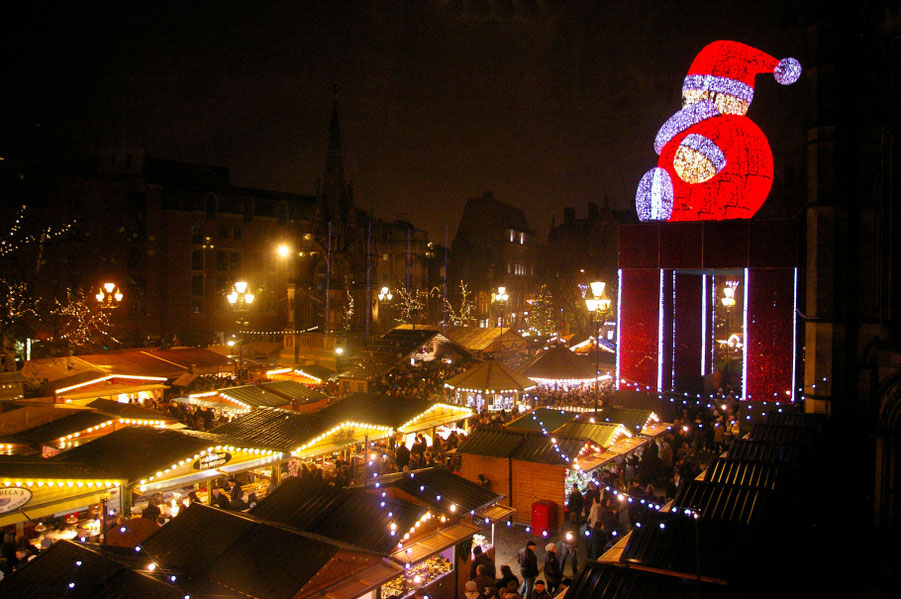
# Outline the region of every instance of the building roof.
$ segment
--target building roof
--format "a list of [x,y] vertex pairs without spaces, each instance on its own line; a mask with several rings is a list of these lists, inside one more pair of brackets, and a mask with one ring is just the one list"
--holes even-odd
[[245,385],[241,386],[218,389],[219,394],[223,395],[252,408],[263,407],[279,407],[290,406],[291,401],[283,395],[269,391],[265,387],[254,385]]
[[124,350],[124,351],[99,354],[91,354],[75,356],[80,360],[87,364],[108,374],[117,374],[135,376],[148,376],[170,378],[176,378],[188,369],[184,366],[161,359],[148,352],[137,350]]
[[772,462],[762,462],[747,460],[735,460],[719,458],[708,465],[704,475],[704,480],[709,482],[774,490],[777,484],[788,468],[786,465]]
[[561,437],[551,437],[547,435],[516,431],[508,431],[476,430],[455,451],[460,454],[481,455],[490,457],[507,458],[530,462],[557,465],[565,465],[575,458],[586,444],[586,440]]
[[319,415],[303,414],[291,411],[269,408],[259,408],[239,417],[232,421],[216,428],[212,432],[248,443],[287,452],[294,450],[314,437],[328,430],[329,426]]
[[[742,543],[742,536],[747,527],[737,523],[706,518],[696,519],[688,515],[662,512],[652,512],[642,522],[640,527],[633,527],[620,558],[620,562],[675,572],[690,577],[697,577],[698,556],[700,556],[701,576],[724,581],[730,579],[730,573],[741,564],[736,562],[736,550]],[[695,544],[700,538],[700,545]]]
[[743,438],[734,440],[727,454],[728,459],[743,459],[755,461],[778,462],[797,466],[801,460],[802,452],[798,446],[759,441]]
[[724,585],[703,583],[699,593],[697,581],[633,568],[627,568],[601,563],[587,561],[567,592],[566,599],[695,599],[700,596],[711,599],[718,599],[733,596],[734,590]]
[[268,392],[277,394],[296,402],[301,403],[320,401],[328,398],[324,393],[292,380],[284,380],[261,384],[259,386]]
[[622,424],[604,423],[594,423],[578,420],[573,420],[554,431],[554,435],[567,438],[578,439],[589,441],[603,448],[610,446],[623,436],[629,436],[629,433]]
[[584,358],[577,355],[565,347],[555,346],[539,354],[519,369],[526,376],[533,379],[566,380],[579,380],[594,379],[597,375],[595,365]]
[[336,371],[324,366],[316,364],[312,364],[295,367],[295,371],[302,376],[307,375],[310,377],[318,379],[321,381],[326,381],[336,375]]
[[91,410],[73,410],[67,415],[42,425],[17,433],[16,437],[25,442],[33,442],[47,444],[58,440],[70,434],[76,433],[111,420],[112,416]]
[[229,441],[225,438],[214,435],[185,430],[165,429],[146,427],[128,427],[116,431],[74,448],[49,460],[51,462],[70,465],[73,470],[81,470],[107,478],[133,481],[141,479],[211,446]]
[[764,510],[769,508],[764,504],[771,494],[768,490],[752,487],[743,487],[714,482],[691,480],[679,491],[673,502],[674,509],[679,510],[687,509],[700,513],[703,518],[726,520],[746,524],[753,524],[760,520]]
[[447,380],[446,386],[456,389],[489,392],[496,392],[524,391],[537,386],[532,380],[516,372],[499,362],[492,360],[487,360]]
[[440,330],[449,339],[460,346],[471,352],[478,352],[495,351],[495,345],[512,344],[523,344],[523,338],[509,327],[499,327],[485,328],[469,326],[447,326]]
[[350,421],[390,427],[396,429],[432,407],[434,403],[429,401],[409,398],[371,393],[353,393],[331,404],[315,414],[328,422],[335,423]]
[[379,494],[372,494],[363,489],[338,489],[328,486],[316,488],[290,477],[251,511],[255,516],[382,553],[388,554],[397,545],[398,537],[391,534],[390,523],[396,524],[396,530],[405,531],[412,527],[428,511],[427,507],[396,499],[384,498]]
[[513,454],[522,441],[522,435],[512,431],[484,429],[476,429],[456,448],[456,453],[462,454],[479,455],[490,457],[508,458]]
[[234,364],[228,357],[204,348],[174,348],[165,350],[161,349],[145,350],[140,352],[159,360],[175,364],[196,374],[214,374],[220,372],[225,372],[233,370]]
[[778,444],[785,444],[805,448],[809,448],[814,439],[817,435],[817,430],[812,427],[792,425],[793,424],[784,425],[765,423],[755,423],[748,438],[755,441],[770,442]]
[[143,547],[161,566],[185,572],[194,577],[207,579],[249,596],[276,599],[289,599],[323,589],[383,561],[378,555],[249,516],[193,503],[189,508],[145,541]]
[[[119,599],[125,597],[139,597],[149,599],[183,599],[186,595],[184,589],[128,567],[107,554],[66,540],[61,540],[39,554],[22,568],[0,582],[0,595],[22,599],[43,599],[57,597],[90,597],[94,599]],[[222,588],[224,597],[235,597]]]
[[137,404],[124,403],[113,400],[98,398],[88,403],[87,406],[96,410],[121,418],[147,420],[158,420],[170,422],[176,421],[176,419],[170,415],[143,407]]
[[392,487],[400,490],[420,501],[443,512],[448,512],[451,504],[465,512],[476,512],[496,503],[503,497],[444,468],[434,467],[408,472],[403,472],[385,475],[364,480],[361,486],[373,489],[375,484],[380,484],[379,488]]
[[507,424],[505,428],[514,429],[536,431],[546,431],[551,432],[556,430],[567,423],[578,417],[580,413],[566,410],[544,407],[539,407],[523,415]]

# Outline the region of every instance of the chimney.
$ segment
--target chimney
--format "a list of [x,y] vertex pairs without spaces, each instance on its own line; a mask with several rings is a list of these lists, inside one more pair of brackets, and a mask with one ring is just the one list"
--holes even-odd
[[588,202],[588,217],[590,222],[594,222],[597,221],[599,212],[598,205],[596,202]]
[[574,207],[565,207],[563,211],[563,225],[569,225],[575,222],[575,211]]

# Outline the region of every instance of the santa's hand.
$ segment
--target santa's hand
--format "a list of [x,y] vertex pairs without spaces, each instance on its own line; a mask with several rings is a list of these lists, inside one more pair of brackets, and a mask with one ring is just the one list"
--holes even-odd
[[689,134],[681,142],[673,158],[673,167],[678,176],[684,181],[690,184],[703,183],[710,180],[726,166],[726,156],[715,142],[700,134]]
[[635,203],[638,216],[640,221],[667,221],[672,213],[674,193],[670,176],[665,170],[659,167],[655,167],[647,172],[641,179],[637,189]]
[[720,112],[713,103],[707,100],[704,100],[690,105],[676,113],[667,120],[657,133],[654,144],[655,152],[659,155],[662,151],[665,145],[674,137],[683,131],[696,124],[713,117],[720,116]]

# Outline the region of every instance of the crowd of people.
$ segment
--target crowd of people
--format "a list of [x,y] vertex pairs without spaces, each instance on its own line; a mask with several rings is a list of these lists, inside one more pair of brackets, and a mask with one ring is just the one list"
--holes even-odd
[[462,361],[453,361],[449,363],[443,360],[434,360],[427,362],[421,362],[414,366],[405,362],[381,378],[375,386],[376,391],[387,395],[407,397],[415,399],[436,399],[444,396],[444,385],[445,381],[466,369],[470,363]]
[[596,400],[601,404],[609,404],[613,401],[614,383],[613,378],[607,378],[598,381],[597,387],[592,383],[566,388],[560,387],[556,388],[542,386],[531,392],[531,396],[537,405],[551,407],[593,407]]
[[564,576],[556,545],[552,543],[546,544],[543,565],[544,578],[540,578],[539,561],[535,552],[536,542],[530,539],[517,556],[518,568],[521,579],[517,577],[510,565],[505,564],[500,566],[499,575],[494,561],[477,546],[473,552],[473,558],[470,564],[469,580],[465,585],[462,599],[551,599],[570,585],[571,579]]

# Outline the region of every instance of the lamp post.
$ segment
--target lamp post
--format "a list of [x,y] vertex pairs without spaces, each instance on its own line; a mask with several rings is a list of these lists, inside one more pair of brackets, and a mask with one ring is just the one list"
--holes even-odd
[[111,282],[103,283],[103,285],[95,296],[101,309],[110,310],[118,308],[124,296],[117,285]]
[[504,309],[509,297],[504,286],[499,286],[494,294],[492,294],[492,303],[498,304],[500,311],[500,326],[501,330],[499,338],[499,353],[502,357],[502,346],[504,318]]
[[[382,307],[389,302],[393,300],[393,295],[390,290],[388,286],[383,286],[380,291],[377,297],[379,304],[379,320],[382,324]],[[385,330],[386,327],[382,326],[382,330]]]
[[731,331],[732,327],[732,310],[736,303],[735,296],[735,291],[740,282],[734,280],[730,280],[725,283],[723,290],[724,295],[721,299],[721,303],[727,309],[727,319],[726,326],[728,331]]
[[611,305],[611,299],[603,297],[605,286],[605,282],[590,282],[591,297],[585,296],[585,303],[592,321],[596,326],[594,343],[596,356],[596,368],[594,402],[594,416],[597,421],[598,416],[599,396],[599,345],[600,328],[605,316]]
[[[236,281],[230,293],[226,296],[227,300],[234,311],[238,313],[246,312],[255,299],[255,296],[249,289],[247,281]],[[243,383],[244,379],[244,365],[243,356],[244,348],[243,339],[239,339],[239,383]],[[239,316],[236,322],[236,326],[245,326],[249,324],[244,318]]]

